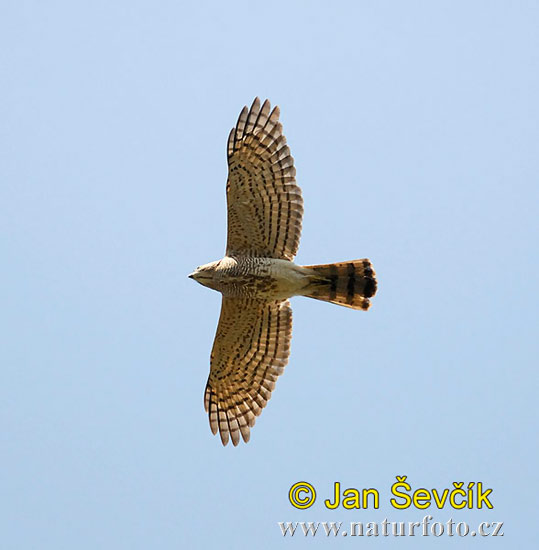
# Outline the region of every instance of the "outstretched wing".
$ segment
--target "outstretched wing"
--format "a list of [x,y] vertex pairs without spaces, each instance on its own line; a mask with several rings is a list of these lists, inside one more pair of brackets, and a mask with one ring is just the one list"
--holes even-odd
[[235,447],[239,442],[241,435],[246,443],[250,438],[250,429],[270,398],[278,376],[282,374],[288,361],[292,328],[292,311],[288,301],[272,302],[242,298],[223,297],[221,313],[211,356],[211,367],[205,393],[205,408],[208,413],[211,430],[215,434],[219,431],[223,445],[227,444],[230,436]]
[[294,162],[282,131],[282,126],[279,120],[279,108],[275,107],[272,111],[268,99],[260,107],[260,100],[256,97],[249,111],[246,106],[241,112],[236,127],[232,129],[228,141],[228,159],[229,171],[227,185],[228,225],[227,256],[237,255],[267,257],[292,260],[297,252],[301,231],[303,204],[300,188],[296,184]]

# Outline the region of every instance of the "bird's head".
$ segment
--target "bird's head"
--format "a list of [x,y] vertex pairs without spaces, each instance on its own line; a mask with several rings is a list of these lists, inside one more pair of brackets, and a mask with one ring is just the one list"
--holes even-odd
[[216,261],[197,267],[194,272],[187,276],[195,280],[202,285],[211,287],[214,280],[215,273],[220,261]]

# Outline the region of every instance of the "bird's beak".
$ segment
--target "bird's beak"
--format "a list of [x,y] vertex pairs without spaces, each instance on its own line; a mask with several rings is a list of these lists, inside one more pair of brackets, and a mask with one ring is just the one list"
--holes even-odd
[[195,272],[191,273],[188,275],[188,278],[194,279]]

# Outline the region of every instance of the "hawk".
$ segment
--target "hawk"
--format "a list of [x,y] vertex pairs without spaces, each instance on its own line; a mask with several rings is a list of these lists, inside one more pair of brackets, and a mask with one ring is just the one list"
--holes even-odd
[[299,266],[292,262],[299,246],[303,211],[302,193],[295,180],[296,170],[279,121],[279,107],[271,108],[268,99],[262,104],[256,97],[251,108],[244,107],[228,139],[228,178],[227,182],[228,232],[225,258],[199,267],[189,276],[199,283],[222,293],[222,306],[210,361],[210,372],[205,391],[204,403],[213,435],[219,431],[223,446],[231,439],[235,447],[242,437],[245,442],[249,441],[251,428],[270,398],[276,382],[288,362],[292,329],[292,312],[288,298],[295,296],[305,296],[360,310],[367,310],[378,286],[371,262],[367,259],[321,265]]

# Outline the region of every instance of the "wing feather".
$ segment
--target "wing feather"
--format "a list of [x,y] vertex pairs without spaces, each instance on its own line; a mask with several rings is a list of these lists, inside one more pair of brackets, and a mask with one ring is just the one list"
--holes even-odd
[[223,297],[221,313],[211,356],[211,366],[204,399],[205,408],[208,413],[211,430],[215,434],[219,431],[222,443],[226,445],[231,438],[234,447],[240,442],[240,435],[246,443],[250,436],[250,428],[254,426],[256,419],[269,400],[277,379],[283,372],[289,356],[292,325],[292,315],[289,301],[277,301],[269,302],[244,298]]
[[229,170],[227,185],[228,223],[227,256],[239,255],[277,258],[292,260],[297,252],[301,231],[303,211],[303,202],[300,188],[295,183],[296,169],[279,120],[279,107],[272,109],[267,99],[261,106],[259,98],[255,98],[251,108],[244,107],[239,116],[236,126],[230,133],[227,147]]

